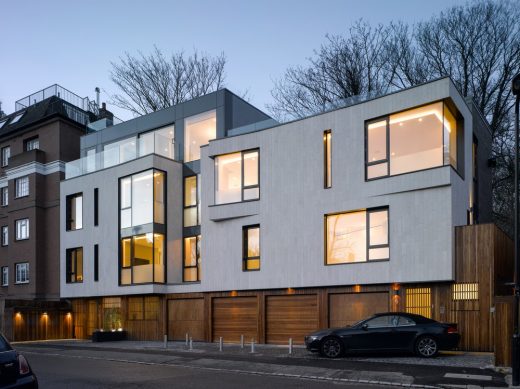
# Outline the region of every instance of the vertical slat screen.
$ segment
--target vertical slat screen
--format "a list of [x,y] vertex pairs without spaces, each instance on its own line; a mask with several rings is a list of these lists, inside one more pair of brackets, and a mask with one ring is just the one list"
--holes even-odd
[[431,310],[431,288],[406,288],[406,312],[409,313],[418,314],[426,317],[430,319],[432,315]]

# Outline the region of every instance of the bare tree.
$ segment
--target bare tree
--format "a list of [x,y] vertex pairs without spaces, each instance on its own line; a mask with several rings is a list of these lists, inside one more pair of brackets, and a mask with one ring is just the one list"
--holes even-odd
[[165,57],[162,51],[155,47],[153,52],[147,56],[140,53],[137,57],[127,53],[121,57],[119,63],[112,62],[111,79],[121,92],[112,96],[112,103],[121,108],[129,110],[135,115],[141,115],[159,110],[208,93],[224,87],[226,58],[223,53],[215,57],[211,57],[206,54],[195,51],[192,55],[187,56],[182,52],[173,53],[169,58]]

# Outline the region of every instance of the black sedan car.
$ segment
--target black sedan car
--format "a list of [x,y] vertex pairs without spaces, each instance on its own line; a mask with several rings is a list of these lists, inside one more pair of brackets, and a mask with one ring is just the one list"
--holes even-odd
[[0,388],[12,389],[10,388],[37,389],[38,387],[38,383],[37,379],[24,356],[17,352],[1,334],[0,337]]
[[327,358],[337,358],[349,352],[396,351],[411,351],[422,357],[428,358],[436,356],[440,349],[451,349],[457,347],[460,337],[455,324],[445,324],[419,315],[404,313],[381,313],[346,327],[321,330],[313,333],[305,337],[305,343],[308,350],[319,353]]

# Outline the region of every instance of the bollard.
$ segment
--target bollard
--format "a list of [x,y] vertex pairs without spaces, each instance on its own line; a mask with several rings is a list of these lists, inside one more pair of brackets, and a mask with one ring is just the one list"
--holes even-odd
[[189,335],[190,334],[186,333],[185,338],[186,339],[185,342],[186,347],[188,347],[189,343]]
[[167,344],[168,338],[166,334],[165,333],[163,340],[164,338],[163,343],[164,341],[164,346],[165,350],[167,348]]
[[189,339],[189,350],[193,350],[193,341],[191,336]]
[[223,337],[220,337],[219,340],[219,351],[222,352],[223,350]]
[[251,341],[251,349],[250,353],[255,353],[255,345],[254,338],[252,338]]
[[244,335],[241,335],[241,348],[243,351],[244,347]]
[[289,355],[292,355],[293,351],[293,342],[292,338],[289,338]]

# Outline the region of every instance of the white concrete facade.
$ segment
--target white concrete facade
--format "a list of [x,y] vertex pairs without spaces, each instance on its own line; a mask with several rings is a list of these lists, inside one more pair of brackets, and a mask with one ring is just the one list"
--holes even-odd
[[[466,224],[471,177],[472,119],[470,110],[450,80],[446,78],[362,103],[264,130],[215,140],[201,149],[202,220],[201,281],[196,283],[182,283],[182,164],[155,156],[149,156],[95,173],[64,181],[61,186],[61,295],[66,298],[154,293],[179,293],[347,285],[450,281],[454,279],[454,226]],[[458,174],[450,165],[369,181],[365,181],[365,121],[429,103],[450,99],[464,118],[464,174]],[[118,286],[118,178],[151,168],[167,171],[167,248],[167,284]],[[377,207],[389,207],[389,229],[390,257],[388,261],[325,265],[324,218],[326,214]],[[260,200],[215,206],[215,156],[256,148],[260,151]],[[242,268],[242,227],[260,224],[261,267],[259,271],[245,272]],[[65,232],[65,196],[84,191],[84,230]],[[65,249],[84,247],[84,282],[79,284],[65,284]],[[325,130],[332,130],[332,188],[324,189],[323,134]],[[94,228],[88,199],[96,186],[100,188],[100,226]],[[100,280],[94,283],[92,273],[93,244],[100,244]]]

